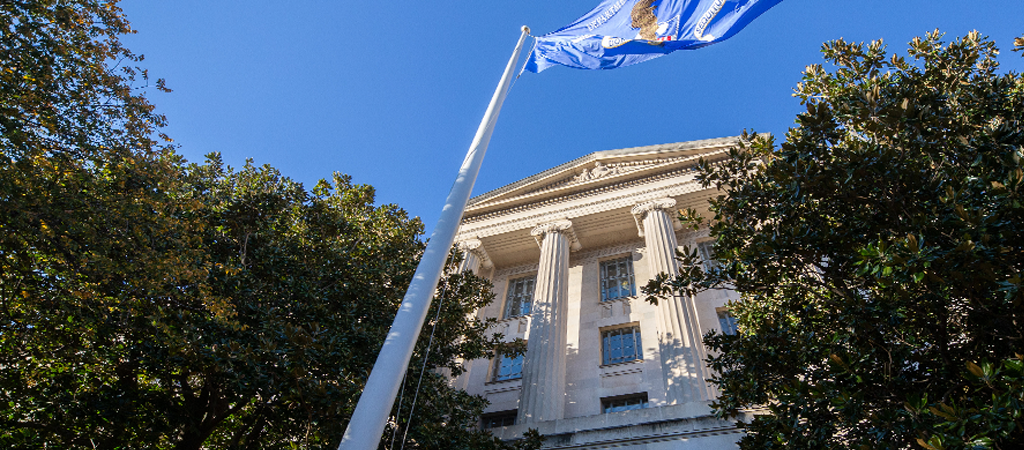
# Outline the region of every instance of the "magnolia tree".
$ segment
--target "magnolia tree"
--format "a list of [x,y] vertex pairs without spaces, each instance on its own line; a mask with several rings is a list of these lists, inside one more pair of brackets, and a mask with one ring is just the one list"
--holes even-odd
[[[794,448],[904,449],[1019,448],[1024,439],[1024,372],[1024,294],[1021,289],[1024,266],[1024,81],[1019,74],[999,72],[996,45],[974,32],[948,43],[936,32],[910,42],[908,56],[889,55],[880,40],[866,45],[835,41],[823,45],[823,55],[832,66],[809,65],[795,94],[807,108],[779,146],[768,136],[747,134],[726,163],[701,166],[700,181],[724,192],[711,202],[710,228],[719,262],[714,270],[704,271],[695,252],[681,255],[682,269],[677,276],[662,275],[646,287],[653,300],[675,290],[689,294],[710,289],[735,289],[742,299],[730,305],[740,324],[736,336],[711,333],[704,338],[713,355],[708,360],[722,393],[714,408],[724,418],[743,408],[758,411],[739,444],[743,449]],[[704,221],[694,210],[682,214],[696,228]],[[1016,39],[1016,51],[1024,47],[1024,39]]]
[[[268,166],[226,167],[215,154],[204,164],[186,164],[158,131],[164,122],[144,95],[150,83],[136,56],[121,45],[119,38],[132,30],[115,1],[10,1],[0,2],[0,304],[0,446],[6,448],[127,448],[184,449],[336,448],[424,247],[421,223],[394,205],[375,205],[374,189],[339,175],[308,190]],[[450,388],[440,369],[459,375],[458,361],[523,350],[521,345],[499,345],[500,337],[484,334],[489,325],[469,314],[493,300],[488,283],[470,274],[453,274],[442,280],[426,330],[415,351],[400,405],[395,408],[383,447],[418,449],[537,447],[537,434],[509,445],[476,428],[485,400]]]

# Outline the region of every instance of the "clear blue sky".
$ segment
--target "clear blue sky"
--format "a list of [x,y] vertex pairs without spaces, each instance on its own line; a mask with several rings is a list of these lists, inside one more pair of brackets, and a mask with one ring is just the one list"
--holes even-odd
[[[147,57],[143,63],[153,77],[165,78],[173,93],[152,93],[150,98],[171,123],[167,130],[189,161],[201,161],[206,153],[220,151],[229,164],[240,167],[246,158],[272,165],[308,187],[337,170],[377,189],[377,203],[396,203],[433,228],[453,179],[524,23],[538,35],[560,28],[597,5],[597,0],[396,1],[392,2],[301,0],[290,1],[126,0],[121,5],[138,33],[125,39],[130,49]],[[783,135],[802,107],[791,95],[805,65],[821,62],[819,50],[823,41],[840,38],[859,42],[882,38],[893,52],[904,53],[910,39],[938,27],[950,39],[976,29],[995,40],[1002,51],[1003,70],[1024,71],[1024,59],[1010,51],[1014,37],[1024,35],[1024,0],[865,0],[859,1],[785,0],[728,41],[695,51],[682,51],[639,65],[607,71],[583,71],[558,67],[518,79],[505,103],[474,193],[480,194],[593,151],[736,135],[746,129]]]

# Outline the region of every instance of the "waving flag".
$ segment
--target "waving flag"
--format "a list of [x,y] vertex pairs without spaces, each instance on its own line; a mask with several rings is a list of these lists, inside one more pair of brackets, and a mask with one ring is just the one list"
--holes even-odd
[[556,64],[581,69],[608,69],[635,64],[681,49],[695,49],[728,39],[760,15],[783,0],[604,0],[599,6],[567,26],[537,38],[535,46],[528,58],[525,69],[537,73]]

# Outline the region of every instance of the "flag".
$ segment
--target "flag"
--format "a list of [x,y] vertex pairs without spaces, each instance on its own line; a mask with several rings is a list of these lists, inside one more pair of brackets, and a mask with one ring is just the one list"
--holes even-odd
[[538,73],[555,64],[582,69],[608,69],[636,64],[681,49],[695,49],[728,39],[760,15],[782,0],[604,0],[598,7],[563,28],[536,38],[536,43],[523,69]]

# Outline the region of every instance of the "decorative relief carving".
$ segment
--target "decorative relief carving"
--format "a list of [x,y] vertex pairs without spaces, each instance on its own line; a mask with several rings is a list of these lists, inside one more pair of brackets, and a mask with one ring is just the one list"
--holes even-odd
[[[676,205],[677,202],[671,198],[662,198],[637,204],[630,210],[635,220],[639,236],[643,237],[645,236],[642,222],[644,219],[650,212],[660,210],[668,210]],[[674,228],[676,221],[673,221]]]
[[494,276],[496,281],[494,283],[497,287],[499,279],[537,271],[539,267],[539,263],[532,263],[534,264],[529,264],[504,268],[497,271]]
[[603,378],[625,375],[635,373],[643,373],[643,368],[641,364],[633,363],[634,365],[630,366],[625,364],[623,365],[615,366],[614,365],[615,369],[604,369],[600,375]]
[[[501,193],[496,196],[470,205],[470,209],[493,204],[510,201],[579,184],[584,184],[596,178],[628,173],[661,166],[677,164],[688,161],[697,161],[702,157],[706,160],[713,160],[715,156],[725,155],[729,150],[718,150],[701,155],[676,157],[608,164],[608,166],[596,161],[594,169],[584,168],[581,173],[535,189],[520,194],[505,198],[501,198]],[[694,166],[688,166],[641,180],[634,180],[615,183],[618,187],[632,185],[639,181],[662,179],[669,175],[676,175],[697,170]],[[589,192],[599,192],[607,189],[603,187]],[[476,217],[468,217],[467,220],[474,220]],[[600,176],[594,176],[595,169]],[[547,202],[540,202],[535,204],[542,205]],[[569,196],[576,196],[582,193],[576,193]],[[601,165],[601,170],[596,166]]]
[[564,235],[569,239],[571,251],[576,251],[580,249],[581,245],[578,240],[572,227],[572,222],[564,219],[538,225],[531,231],[531,234],[537,242],[538,247],[541,247],[545,235],[552,233],[559,233]]
[[493,267],[493,263],[489,257],[489,256],[482,246],[482,242],[478,239],[474,238],[461,241],[456,244],[459,249],[464,253],[471,253],[477,257],[480,261],[482,268],[489,269]]
[[637,252],[641,251],[641,247],[644,245],[642,241],[635,242],[611,247],[607,247],[578,254],[578,256],[571,261],[574,264],[585,264],[595,262],[599,259],[623,253]]

